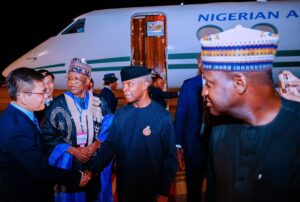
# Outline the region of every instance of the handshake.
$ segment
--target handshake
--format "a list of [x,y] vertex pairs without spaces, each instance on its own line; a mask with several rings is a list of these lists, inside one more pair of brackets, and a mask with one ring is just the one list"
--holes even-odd
[[79,185],[80,187],[84,187],[85,186],[89,183],[92,178],[93,175],[91,171],[87,170],[83,171],[79,171],[81,174],[81,179]]

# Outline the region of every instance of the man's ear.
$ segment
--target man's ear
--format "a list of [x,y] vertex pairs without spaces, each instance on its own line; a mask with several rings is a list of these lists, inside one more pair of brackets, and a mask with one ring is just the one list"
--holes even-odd
[[242,73],[236,73],[234,74],[233,83],[234,87],[238,93],[238,94],[242,94],[246,92],[248,84],[246,76]]
[[88,86],[89,86],[91,79],[90,77],[86,77],[85,81],[85,85]]
[[18,96],[18,98],[17,98],[19,102],[23,105],[27,105],[28,103],[27,94],[25,93],[19,93]]
[[142,83],[144,84],[143,85],[144,89],[147,89],[150,85],[151,84],[147,81]]

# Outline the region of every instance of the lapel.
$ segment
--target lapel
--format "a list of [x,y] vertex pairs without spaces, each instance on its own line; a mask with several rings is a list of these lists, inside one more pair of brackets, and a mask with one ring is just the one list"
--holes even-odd
[[24,124],[25,127],[26,125],[31,128],[34,132],[32,135],[36,136],[35,138],[39,147],[41,144],[41,133],[38,129],[36,125],[34,123],[28,116],[18,109],[17,109],[11,105],[10,106],[9,104],[8,109],[15,115],[13,116],[20,117],[16,119],[23,119],[22,124]]

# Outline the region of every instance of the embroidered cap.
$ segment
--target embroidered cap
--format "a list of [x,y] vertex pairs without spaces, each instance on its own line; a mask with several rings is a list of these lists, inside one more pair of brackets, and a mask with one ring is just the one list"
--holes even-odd
[[243,26],[238,25],[234,28],[217,34],[213,34],[202,38],[200,42],[202,50],[201,54],[202,58],[203,69],[225,71],[261,71],[268,70],[272,68],[274,59],[276,54],[279,37],[277,34],[241,27]]
[[86,63],[85,59],[83,58],[75,58],[73,59],[72,59],[70,64],[68,72],[74,72],[85,75],[89,77],[91,77],[91,75],[92,67]]
[[133,79],[144,76],[149,75],[150,75],[151,72],[149,71],[147,67],[143,66],[127,66],[122,68],[120,74],[121,74],[121,78],[122,82],[125,81]]

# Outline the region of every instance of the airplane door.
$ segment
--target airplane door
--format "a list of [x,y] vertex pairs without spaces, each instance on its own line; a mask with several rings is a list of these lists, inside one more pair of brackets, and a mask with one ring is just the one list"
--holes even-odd
[[167,38],[166,33],[166,16],[162,13],[154,13],[148,14],[142,13],[138,13],[132,16],[131,23],[131,59],[132,57],[131,64],[134,65],[142,65],[147,67],[155,73],[159,74],[163,77],[165,81],[167,80],[166,57]]

